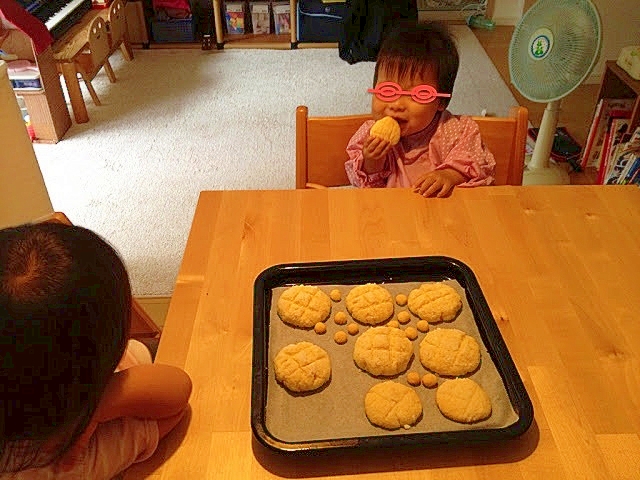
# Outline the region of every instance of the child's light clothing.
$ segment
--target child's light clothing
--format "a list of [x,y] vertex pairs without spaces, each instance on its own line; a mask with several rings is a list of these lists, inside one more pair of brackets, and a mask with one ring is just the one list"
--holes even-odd
[[362,145],[369,135],[369,131],[374,122],[373,120],[365,122],[354,135],[347,146],[347,152],[349,159],[344,165],[350,181],[356,187],[412,187],[421,176],[429,172],[445,168],[453,168],[468,179],[459,187],[470,187],[493,184],[494,178],[495,161],[492,154],[482,144],[479,128],[476,122],[468,116],[455,116],[446,110],[436,116],[427,128],[410,136],[402,138],[397,145],[392,146],[382,171],[368,174],[362,170],[363,162]]
[[154,453],[158,445],[159,437],[158,422],[154,420],[145,420],[130,418],[118,418],[98,426],[91,438],[88,447],[77,456],[72,465],[62,467],[60,461],[44,467],[25,470],[15,473],[0,473],[0,480],[89,480],[109,480],[131,465],[146,460]]
[[137,340],[131,339],[128,342],[126,350],[115,371],[117,372],[137,365],[152,364],[153,362],[151,354],[147,347],[141,342]]

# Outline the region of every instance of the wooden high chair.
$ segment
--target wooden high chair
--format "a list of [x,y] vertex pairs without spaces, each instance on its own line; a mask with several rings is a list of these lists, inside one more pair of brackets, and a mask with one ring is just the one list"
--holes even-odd
[[[346,147],[350,139],[364,121],[371,119],[370,114],[329,117],[309,117],[307,106],[298,106],[296,110],[296,189],[321,188],[350,185],[344,166],[347,159]],[[496,162],[495,175],[495,185],[522,185],[528,122],[528,110],[524,107],[518,106],[512,108],[508,117],[471,117],[478,123],[484,143],[494,156]]]
[[117,80],[109,61],[109,57],[111,53],[109,37],[105,20],[101,16],[96,16],[92,21],[87,31],[87,48],[80,54],[74,58],[74,63],[77,71],[85,83],[95,105],[100,106],[100,101],[91,83],[100,70],[104,67],[106,73],[109,79],[113,83]]

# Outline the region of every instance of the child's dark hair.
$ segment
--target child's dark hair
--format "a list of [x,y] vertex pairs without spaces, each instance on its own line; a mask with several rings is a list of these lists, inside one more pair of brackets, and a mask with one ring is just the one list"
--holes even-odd
[[[418,76],[424,76],[425,72],[435,67],[438,74],[438,91],[442,93],[452,93],[459,65],[459,56],[455,42],[445,25],[437,22],[425,23],[418,23],[414,21],[404,21],[399,23],[385,36],[377,57],[374,76],[374,88],[377,82],[379,71],[384,71],[396,75],[401,78],[405,77],[412,78]],[[442,99],[443,105],[448,105],[449,99]]]
[[127,271],[116,251],[98,235],[84,228],[53,223],[41,223],[0,230],[0,472],[16,471],[43,466],[60,457],[70,448],[88,425],[106,386],[125,350],[130,329],[131,291]]

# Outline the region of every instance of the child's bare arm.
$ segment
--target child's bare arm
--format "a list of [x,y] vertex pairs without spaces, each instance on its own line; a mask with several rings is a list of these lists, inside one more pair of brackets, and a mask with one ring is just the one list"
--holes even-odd
[[190,378],[182,369],[168,365],[153,364],[149,365],[138,365],[114,374],[105,391],[93,419],[97,423],[103,423],[115,418],[124,417],[131,417],[158,420],[177,416],[184,412],[187,406],[192,387]]

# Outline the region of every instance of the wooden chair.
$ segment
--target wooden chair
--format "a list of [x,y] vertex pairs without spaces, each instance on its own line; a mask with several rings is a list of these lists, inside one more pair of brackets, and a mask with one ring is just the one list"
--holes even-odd
[[[319,188],[350,185],[343,165],[347,159],[346,148],[349,140],[364,121],[371,119],[370,114],[329,117],[309,117],[307,106],[298,106],[296,110],[296,189]],[[494,156],[496,161],[495,178],[495,185],[521,185],[524,166],[525,148],[528,124],[528,111],[524,106],[512,107],[509,117],[473,117],[479,126],[484,143]]]
[[97,107],[101,105],[100,101],[91,83],[100,70],[104,68],[111,83],[115,83],[116,79],[115,75],[109,61],[109,57],[111,53],[109,37],[105,20],[101,16],[96,16],[91,23],[87,31],[87,48],[74,59],[75,67],[88,89],[94,103]]
[[109,7],[107,15],[107,26],[109,34],[110,56],[117,50],[120,49],[124,57],[128,61],[133,60],[133,52],[128,37],[124,0],[114,0]]

